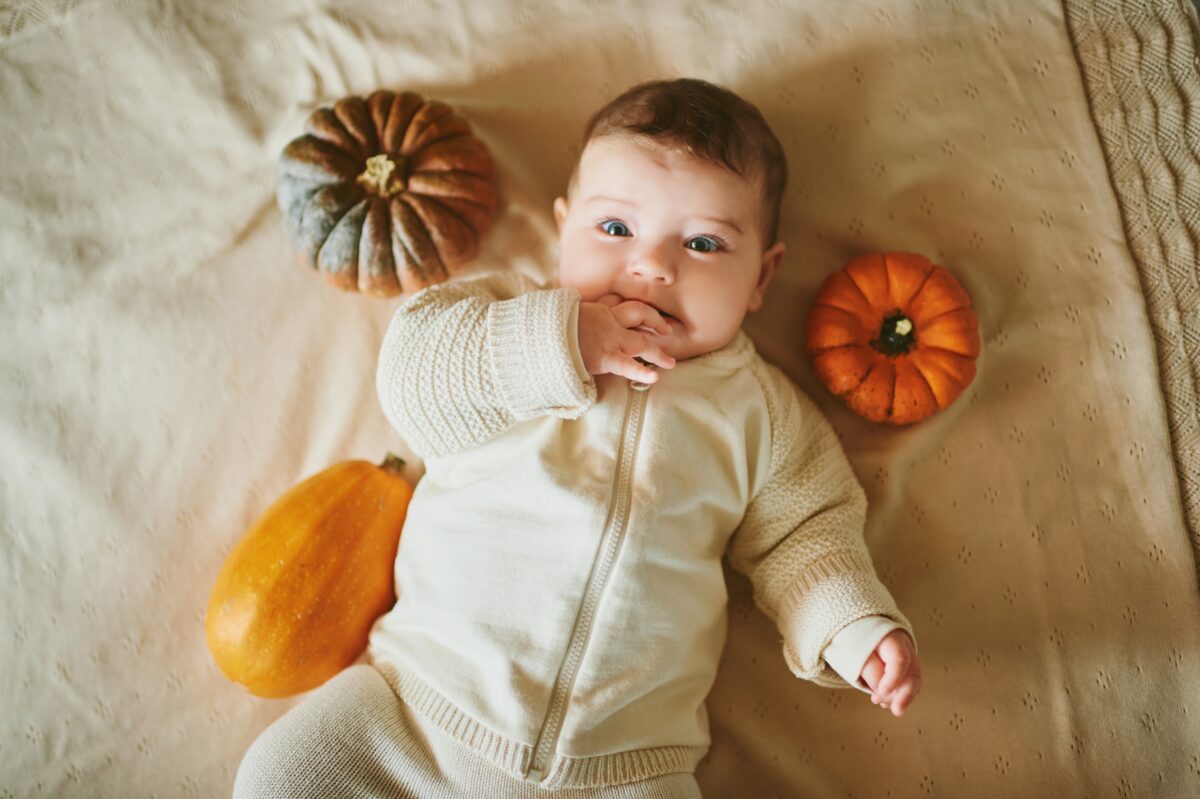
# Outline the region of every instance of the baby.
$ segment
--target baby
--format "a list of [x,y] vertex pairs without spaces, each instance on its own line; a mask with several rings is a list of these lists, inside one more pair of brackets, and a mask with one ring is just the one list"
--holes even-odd
[[685,79],[635,85],[591,118],[567,195],[553,203],[561,244],[556,282],[543,287],[509,270],[438,285],[414,294],[396,311],[381,350],[376,381],[385,415],[427,466],[409,509],[396,566],[397,604],[371,630],[370,663],[345,670],[268,728],[246,754],[234,793],[239,796],[542,797],[696,797],[700,793],[692,772],[710,744],[705,704],[725,641],[727,597],[721,556],[752,582],[756,603],[779,627],[785,663],[796,676],[830,687],[853,685],[899,717],[922,688],[910,625],[876,575],[862,537],[866,498],[827,420],[781,371],[762,360],[740,325],[759,306],[786,249],[776,234],[787,165],[781,146],[756,107],[705,81]]

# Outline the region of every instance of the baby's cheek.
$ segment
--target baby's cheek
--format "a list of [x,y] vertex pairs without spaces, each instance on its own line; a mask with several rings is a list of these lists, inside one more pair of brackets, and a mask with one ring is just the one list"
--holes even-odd
[[595,281],[591,281],[575,272],[559,272],[558,279],[558,285],[564,288],[572,288],[578,291],[583,302],[596,302],[603,296],[609,292],[607,287]]

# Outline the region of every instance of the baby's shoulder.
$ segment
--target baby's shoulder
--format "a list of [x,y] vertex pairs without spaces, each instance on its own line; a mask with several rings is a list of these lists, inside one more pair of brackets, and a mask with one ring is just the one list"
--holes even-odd
[[804,394],[797,383],[782,369],[776,365],[766,360],[756,352],[747,361],[744,368],[752,375],[762,391],[769,405],[789,405]]
[[768,414],[776,435],[788,436],[794,432],[796,427],[811,424],[814,419],[825,420],[825,415],[810,395],[789,375],[780,367],[762,358],[756,352],[745,367],[753,373],[757,384],[761,387]]

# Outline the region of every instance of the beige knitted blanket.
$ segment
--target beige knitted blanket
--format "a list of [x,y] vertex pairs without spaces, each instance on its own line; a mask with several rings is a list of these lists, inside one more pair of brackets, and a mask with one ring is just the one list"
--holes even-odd
[[[374,392],[375,356],[395,303],[339,293],[291,262],[274,196],[278,153],[314,106],[381,88],[416,90],[456,106],[493,152],[499,169],[501,213],[477,263],[546,278],[558,252],[551,204],[567,182],[586,115],[620,89],[648,77],[693,75],[728,85],[755,102],[782,138],[792,169],[780,225],[789,250],[764,307],[745,326],[760,353],[795,379],[831,421],[868,496],[867,543],[882,580],[914,626],[927,672],[924,693],[902,720],[879,712],[862,694],[798,681],[779,659],[779,636],[731,569],[729,639],[709,705],[715,743],[696,775],[707,797],[1200,796],[1200,593],[1197,588],[1200,326],[1200,78],[1196,8],[1186,0],[812,0],[774,3],[491,0],[486,2],[27,0],[0,4],[0,697],[0,797],[225,796],[245,747],[296,700],[254,700],[222,677],[206,651],[201,621],[214,575],[249,522],[291,484],[340,459],[408,455],[414,479],[423,466],[389,428]],[[984,343],[974,384],[950,409],[906,430],[883,429],[854,416],[816,382],[802,349],[806,308],[822,278],[854,256],[881,249],[920,252],[949,268],[974,299]]]

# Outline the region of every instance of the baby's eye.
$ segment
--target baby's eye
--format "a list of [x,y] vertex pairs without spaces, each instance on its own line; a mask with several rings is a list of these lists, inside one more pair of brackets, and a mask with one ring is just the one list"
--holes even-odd
[[622,222],[618,220],[605,220],[600,223],[600,228],[610,235],[617,236],[628,236],[630,233],[626,225]]
[[[698,252],[707,253],[715,252],[722,249],[722,244],[711,237],[707,236],[699,236],[689,240],[688,244],[689,248],[696,249]],[[690,247],[694,243],[699,243],[701,247]]]

